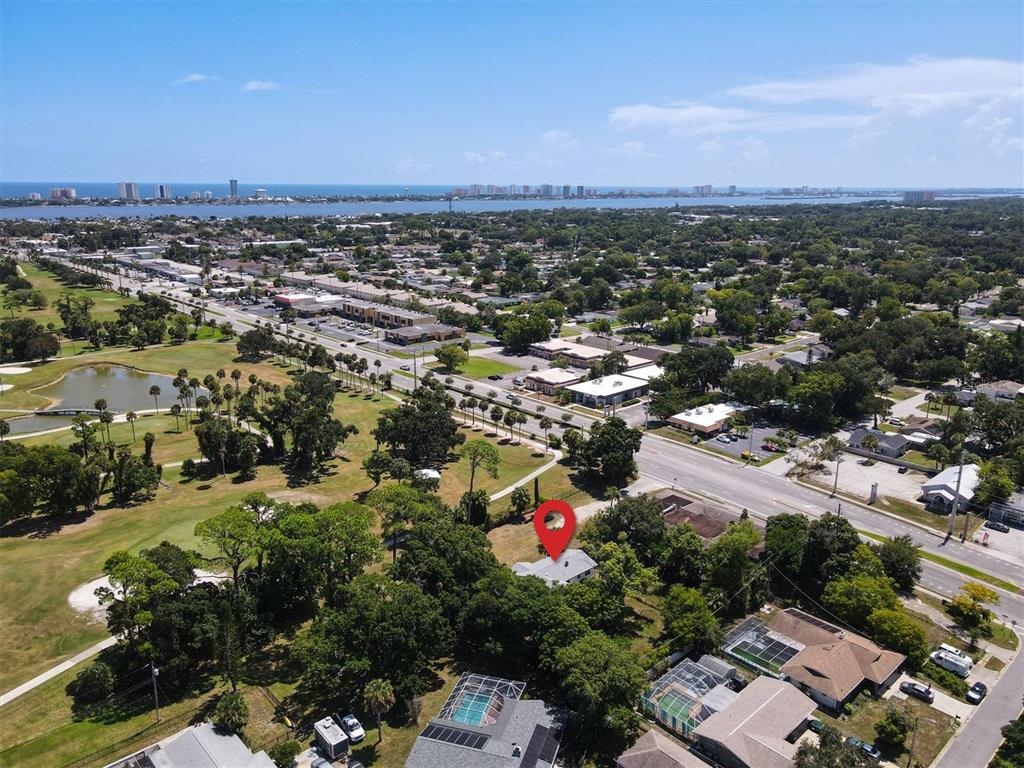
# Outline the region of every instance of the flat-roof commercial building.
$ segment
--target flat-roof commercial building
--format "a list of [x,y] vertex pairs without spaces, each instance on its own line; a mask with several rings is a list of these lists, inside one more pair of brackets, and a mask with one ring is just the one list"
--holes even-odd
[[[561,339],[550,339],[532,344],[528,347],[530,354],[545,359],[562,359],[568,365],[579,368],[594,368],[610,351]],[[625,359],[629,369],[644,367],[650,364],[650,360],[637,356],[626,354]]]
[[420,343],[428,341],[444,341],[463,337],[465,333],[464,329],[457,326],[452,326],[439,323],[425,323],[421,325],[408,326],[390,329],[385,332],[385,340],[402,345]]
[[603,408],[610,405],[615,405],[641,397],[648,392],[649,385],[647,381],[633,378],[623,374],[618,374],[585,381],[565,387],[566,390],[572,392],[575,402],[590,407]]
[[797,748],[794,741],[806,729],[808,718],[816,708],[815,702],[789,684],[769,677],[760,676],[750,683],[727,708],[712,715],[697,726],[694,732],[699,750],[726,768],[792,768]]
[[716,403],[692,408],[669,417],[667,421],[674,426],[693,432],[703,434],[713,434],[723,429],[728,421],[736,412],[745,408],[736,404],[726,403]]
[[578,383],[582,378],[582,374],[563,368],[552,368],[547,370],[532,372],[524,376],[524,385],[528,390],[540,392],[547,395],[553,395],[568,385]]
[[523,700],[526,683],[466,673],[460,678],[437,717],[432,719],[417,738],[405,763],[405,768],[553,768],[558,754],[566,717],[561,710],[537,699]]
[[549,586],[557,584],[563,585],[582,581],[595,573],[598,567],[596,562],[584,551],[580,549],[565,549],[556,561],[549,556],[534,562],[517,562],[512,567],[513,572],[519,576],[534,576],[543,580]]

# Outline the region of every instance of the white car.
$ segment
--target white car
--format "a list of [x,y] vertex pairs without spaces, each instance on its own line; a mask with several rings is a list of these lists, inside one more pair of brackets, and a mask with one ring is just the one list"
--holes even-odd
[[350,742],[354,744],[361,742],[365,737],[365,732],[361,724],[353,714],[348,714],[341,718],[340,725],[348,737]]

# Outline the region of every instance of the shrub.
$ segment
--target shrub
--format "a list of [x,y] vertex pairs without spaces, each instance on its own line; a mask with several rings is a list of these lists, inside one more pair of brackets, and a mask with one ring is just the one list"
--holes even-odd
[[182,476],[183,475],[190,478],[194,476],[196,471],[196,463],[192,458],[187,458],[182,462],[181,469]]
[[929,659],[924,665],[922,669],[922,674],[940,686],[946,689],[954,696],[960,698],[966,695],[968,689],[968,685],[962,678],[951,672],[940,667]]
[[114,676],[109,666],[101,661],[96,661],[81,671],[66,687],[66,692],[72,699],[76,709],[105,700],[114,693]]
[[301,746],[296,740],[290,740],[273,746],[268,751],[268,755],[278,768],[291,768],[295,762],[295,758],[302,750]]
[[878,741],[885,746],[894,749],[901,747],[910,731],[911,725],[907,716],[902,709],[894,708],[889,708],[881,720],[875,723],[874,728]]

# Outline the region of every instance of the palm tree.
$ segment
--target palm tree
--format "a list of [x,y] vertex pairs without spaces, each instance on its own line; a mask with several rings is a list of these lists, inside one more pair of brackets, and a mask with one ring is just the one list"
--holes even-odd
[[545,446],[548,447],[548,435],[549,431],[553,425],[552,420],[546,416],[542,416],[539,421],[540,428],[544,431],[545,439]]
[[171,415],[175,417],[176,423],[176,431],[180,432],[180,425],[179,420],[181,413],[181,406],[176,403],[171,405],[169,411]]
[[378,744],[382,742],[382,715],[395,705],[395,696],[391,683],[385,679],[375,679],[368,682],[364,690],[363,700],[365,708],[374,713],[377,720],[378,730]]
[[133,436],[133,443],[136,442],[136,434],[134,424],[138,417],[134,411],[129,411],[126,415],[126,419],[131,425]]
[[879,438],[872,434],[867,434],[861,441],[861,446],[870,453],[874,453],[877,451],[879,444]]
[[10,432],[11,429],[9,424],[5,419],[0,419],[0,442],[3,442],[5,438]]
[[156,411],[159,416],[158,397],[163,393],[159,385],[152,385],[149,389],[149,395],[153,397]]

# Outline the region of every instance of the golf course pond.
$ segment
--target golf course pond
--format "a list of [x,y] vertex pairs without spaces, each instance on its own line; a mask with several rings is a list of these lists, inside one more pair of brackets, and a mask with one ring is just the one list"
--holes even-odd
[[[129,411],[150,410],[155,407],[154,399],[149,393],[151,386],[160,386],[159,408],[165,409],[175,402],[177,393],[169,376],[142,372],[122,366],[103,365],[71,369],[57,381],[32,390],[36,394],[48,398],[52,403],[44,410],[57,411],[68,409],[81,409],[92,410],[97,399],[106,400],[108,410],[116,414]],[[69,426],[73,418],[72,414],[49,414],[38,413],[9,419],[12,434],[25,434]]]

